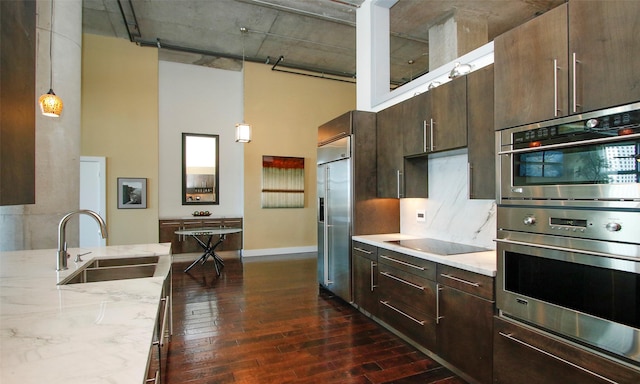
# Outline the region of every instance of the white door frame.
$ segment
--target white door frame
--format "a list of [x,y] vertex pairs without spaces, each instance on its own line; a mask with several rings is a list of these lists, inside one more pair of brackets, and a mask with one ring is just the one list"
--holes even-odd
[[[95,179],[91,180],[83,180],[81,171],[80,184],[80,193],[87,193],[87,191],[93,191],[89,193],[98,193],[98,207],[84,207],[80,206],[81,209],[90,209],[95,210],[107,223],[106,196],[106,157],[82,156],[80,158],[80,167],[82,167],[83,163],[88,164],[97,165],[99,170],[99,175],[97,185],[93,185],[89,188],[83,188],[82,185],[88,185],[87,183],[95,184]],[[80,236],[79,234],[80,247],[83,247],[83,238],[87,237],[87,232],[92,233],[95,229],[94,225],[82,224],[83,219],[94,221],[82,215],[80,217]],[[99,238],[99,246],[106,246],[106,239]],[[82,202],[82,195],[80,199]]]

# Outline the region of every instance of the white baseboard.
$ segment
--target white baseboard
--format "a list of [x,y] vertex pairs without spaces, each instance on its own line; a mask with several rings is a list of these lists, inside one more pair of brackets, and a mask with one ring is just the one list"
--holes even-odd
[[305,247],[296,247],[278,248],[264,249],[246,250],[242,249],[242,257],[254,257],[267,256],[288,254],[305,253],[317,252],[317,246],[307,246]]

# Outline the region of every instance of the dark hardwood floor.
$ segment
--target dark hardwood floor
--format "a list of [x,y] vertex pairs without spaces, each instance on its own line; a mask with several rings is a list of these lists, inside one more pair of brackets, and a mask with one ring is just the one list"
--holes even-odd
[[315,258],[242,262],[237,258],[224,255],[226,264],[220,277],[216,276],[212,262],[196,266],[188,273],[182,272],[189,262],[174,263],[173,288],[174,334],[169,348],[167,378],[169,384],[240,383],[416,383],[461,384],[463,380],[328,292],[318,290]]

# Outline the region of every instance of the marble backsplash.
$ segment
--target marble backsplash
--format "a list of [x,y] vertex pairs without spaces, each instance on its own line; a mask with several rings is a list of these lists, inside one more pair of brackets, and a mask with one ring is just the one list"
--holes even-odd
[[[496,236],[496,200],[472,200],[468,198],[468,157],[466,151],[440,157],[429,158],[429,199],[400,199],[400,219],[401,233],[438,239],[448,241],[480,246],[492,249],[496,248],[494,240]],[[425,222],[418,222],[416,218],[418,210],[425,210]]]

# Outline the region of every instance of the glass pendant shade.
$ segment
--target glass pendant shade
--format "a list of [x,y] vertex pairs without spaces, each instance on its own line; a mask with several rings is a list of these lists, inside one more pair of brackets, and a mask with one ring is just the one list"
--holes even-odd
[[247,143],[251,141],[251,127],[249,124],[245,123],[238,123],[240,124],[236,124],[236,142],[245,143]]
[[62,99],[55,94],[51,88],[48,93],[44,94],[40,97],[38,101],[41,109],[42,115],[50,117],[59,117],[61,113],[63,108],[63,104]]

